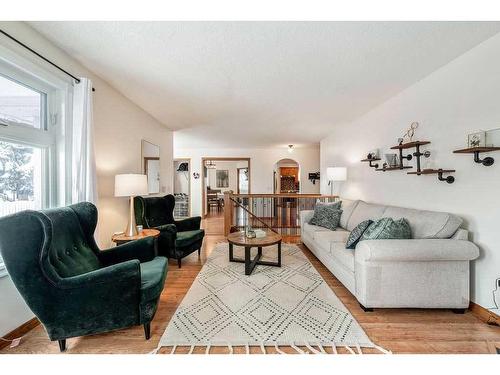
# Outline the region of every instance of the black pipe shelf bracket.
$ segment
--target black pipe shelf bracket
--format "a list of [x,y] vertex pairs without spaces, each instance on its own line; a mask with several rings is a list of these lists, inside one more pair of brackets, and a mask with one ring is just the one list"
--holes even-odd
[[438,176],[438,180],[447,182],[448,184],[452,184],[455,180],[456,179],[452,176],[443,177],[443,174],[455,173],[455,170],[435,169],[425,169],[418,172],[409,172],[406,174],[422,175],[437,174]]
[[473,147],[471,148],[461,149],[453,151],[453,153],[470,154],[471,152],[474,156],[474,162],[478,164],[482,164],[484,166],[490,166],[494,164],[494,158],[490,157],[486,157],[482,159],[479,157],[480,153],[495,151],[499,151],[500,147]]
[[[391,147],[390,149],[399,150],[400,166],[403,166],[403,159],[410,160],[414,157],[416,158],[417,169],[417,173],[421,172],[421,157],[423,156],[427,158],[431,155],[430,151],[420,152],[420,146],[426,145],[432,143],[429,141],[413,141],[406,143],[402,143],[396,146]],[[411,148],[415,148],[415,152],[413,154],[403,155],[403,150]],[[416,172],[411,172],[414,173]]]
[[382,160],[379,158],[370,158],[366,159],[362,159],[361,162],[369,162],[369,166],[373,168],[378,168],[379,166],[379,164],[372,164],[372,162],[378,161]]

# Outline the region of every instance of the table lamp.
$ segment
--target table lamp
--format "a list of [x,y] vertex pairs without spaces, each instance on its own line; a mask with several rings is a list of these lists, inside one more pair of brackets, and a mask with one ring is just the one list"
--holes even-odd
[[346,181],[347,177],[347,171],[345,167],[328,167],[326,172],[327,172],[328,185],[332,186],[331,187],[331,194],[329,195],[333,195],[333,182],[338,181]]
[[127,227],[124,234],[129,237],[135,236],[138,234],[136,225],[134,207],[134,197],[148,194],[147,177],[146,175],[138,174],[120,174],[115,176],[115,197],[129,197],[130,201],[129,217]]

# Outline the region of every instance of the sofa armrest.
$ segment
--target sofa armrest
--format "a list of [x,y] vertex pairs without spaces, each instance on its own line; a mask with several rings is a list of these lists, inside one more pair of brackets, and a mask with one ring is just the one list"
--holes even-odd
[[300,219],[301,227],[305,226],[304,225],[304,223],[309,222],[312,217],[313,217],[314,211],[315,210],[302,210],[304,211],[300,211]]
[[153,260],[155,256],[154,238],[150,237],[147,237],[142,239],[137,240],[126,243],[107,250],[100,251],[98,254],[99,260],[106,266],[135,259],[139,260],[141,263]]
[[446,239],[412,239],[410,240],[367,240],[359,242],[355,250],[355,261],[359,263],[364,262],[390,261],[399,262],[424,261],[469,261],[475,259],[479,256],[479,249],[475,244],[469,241]]
[[181,220],[176,220],[174,223],[177,228],[177,231],[181,232],[184,231],[199,230],[201,225],[201,217],[199,216],[195,216],[197,217],[192,217]]

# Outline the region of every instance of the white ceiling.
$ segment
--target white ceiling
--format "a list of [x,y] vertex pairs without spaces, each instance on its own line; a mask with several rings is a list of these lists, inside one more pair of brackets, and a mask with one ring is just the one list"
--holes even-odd
[[500,31],[500,23],[472,22],[30,22],[29,24],[168,127],[175,130],[176,147],[247,147],[295,144],[299,146],[319,142],[329,131],[330,127],[356,118]]

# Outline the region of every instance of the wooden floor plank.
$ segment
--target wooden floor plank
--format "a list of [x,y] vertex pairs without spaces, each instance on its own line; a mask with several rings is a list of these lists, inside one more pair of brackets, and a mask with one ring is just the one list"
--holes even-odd
[[[373,342],[395,353],[428,353],[432,354],[443,353],[494,353],[500,345],[500,327],[490,326],[482,322],[469,312],[462,315],[453,314],[450,310],[402,309],[377,309],[369,314],[361,310],[355,298],[314,256],[304,245],[299,244],[308,258],[333,290],[361,325]],[[207,232],[200,259],[196,253],[183,259],[182,268],[178,270],[176,262],[169,262],[169,269],[164,290],[161,296],[157,313],[151,327],[152,338],[148,342],[144,339],[142,327],[135,327],[114,332],[78,338],[69,339],[67,353],[147,353],[155,349],[167,325],[210,253],[218,243],[224,242],[222,214],[202,220],[202,224]],[[38,326],[28,333],[17,348],[4,348],[0,353],[59,353],[58,344],[49,341],[42,326]],[[211,348],[210,353],[228,353],[228,348]],[[246,349],[239,347],[234,349],[235,354],[244,354]],[[194,354],[205,354],[205,348],[195,348]],[[380,353],[375,349],[363,349],[363,353]],[[176,353],[187,353],[189,348],[177,348]],[[172,348],[161,348],[159,353],[170,353]],[[295,353],[292,348],[279,348],[288,353]],[[261,353],[260,348],[251,348],[251,353]],[[268,353],[274,353],[275,349],[268,349]],[[340,349],[339,353],[346,353],[346,349]]]

